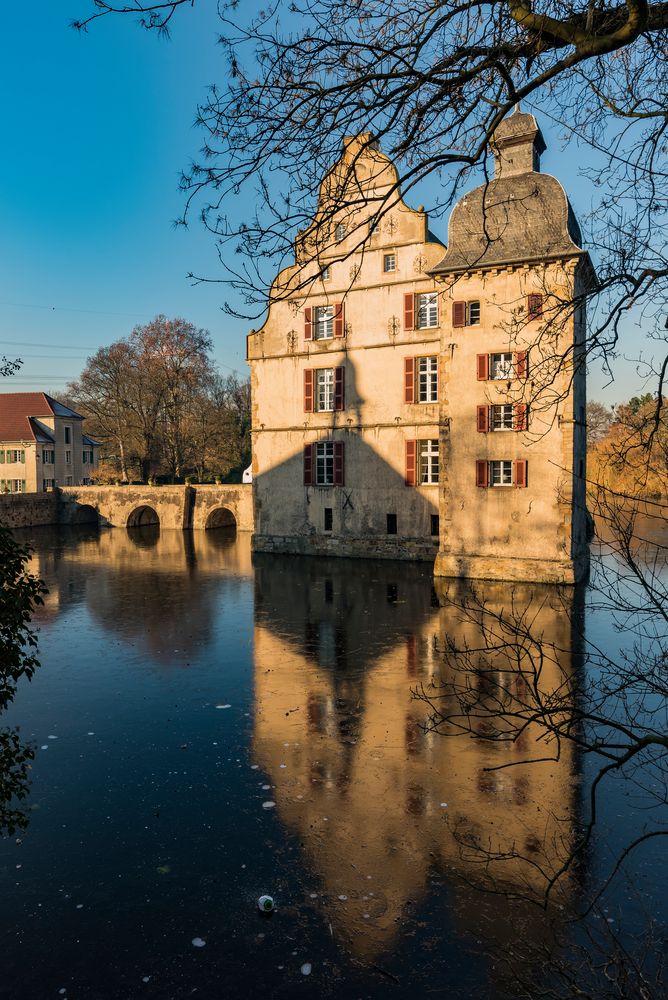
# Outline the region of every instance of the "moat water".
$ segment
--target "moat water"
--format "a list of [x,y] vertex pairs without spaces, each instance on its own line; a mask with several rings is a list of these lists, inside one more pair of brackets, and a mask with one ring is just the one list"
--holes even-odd
[[[248,536],[151,530],[69,531],[33,530],[34,566],[50,590],[36,617],[41,665],[31,683],[23,682],[1,725],[20,727],[21,739],[34,748],[24,829],[0,840],[0,995],[8,1000],[173,998],[320,997],[419,997],[433,993],[459,999],[531,996],[531,984],[559,979],[559,968],[625,945],[667,915],[668,884],[660,837],[635,850],[608,890],[597,896],[623,847],[644,829],[661,827],[658,807],[633,780],[608,779],[589,848],[541,906],[546,881],[559,870],[587,818],[588,789],[596,763],[570,746],[534,748],[534,730],[509,744],[490,744],[487,731],[442,735],[424,729],[430,711],[415,691],[434,697],[452,664],[453,646],[480,649],[479,617],[462,618],[453,588],[434,589],[429,566],[251,555]],[[590,669],[581,637],[614,655],[631,642],[593,591],[488,584],[481,595],[490,610],[520,608],[557,656],[542,667],[547,685],[552,670],[574,679]],[[256,905],[262,893],[275,898],[275,913],[265,917]],[[545,957],[559,955],[556,971]]]

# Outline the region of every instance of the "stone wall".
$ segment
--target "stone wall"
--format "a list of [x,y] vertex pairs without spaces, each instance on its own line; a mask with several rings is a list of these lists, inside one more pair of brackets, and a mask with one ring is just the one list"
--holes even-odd
[[12,528],[21,528],[57,524],[58,520],[57,498],[54,492],[46,493],[6,494],[0,495],[0,524]]

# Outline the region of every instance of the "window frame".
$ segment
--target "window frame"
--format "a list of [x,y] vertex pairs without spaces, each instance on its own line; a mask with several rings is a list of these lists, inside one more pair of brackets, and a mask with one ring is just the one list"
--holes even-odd
[[[320,487],[327,487],[335,485],[334,476],[334,441],[320,441],[315,443],[314,456],[314,485]],[[319,477],[322,471],[322,479]]]
[[[334,338],[334,305],[314,306],[313,340],[329,340]],[[323,314],[329,313],[328,317]]]
[[[513,460],[490,460],[488,464],[488,484],[489,488],[503,488],[514,486],[513,465]],[[498,472],[499,481],[495,483],[495,472]],[[507,481],[504,480],[507,476]]]
[[[439,293],[437,291],[415,293],[414,319],[415,329],[434,329],[439,327]],[[425,322],[421,321],[424,315]],[[431,300],[423,302],[423,300]],[[433,316],[431,311],[433,308]],[[423,308],[425,312],[423,315]]]
[[[493,352],[489,354],[489,364],[488,379],[491,381],[509,381],[515,378],[515,352]],[[495,374],[497,364],[507,366],[503,368],[502,374]],[[495,358],[501,359],[496,363]]]
[[417,468],[417,485],[423,486],[428,485],[438,485],[440,476],[439,450],[439,438],[430,438],[428,439],[418,439],[416,460]]
[[[511,403],[502,403],[500,404],[491,404],[490,407],[489,427],[492,432],[503,432],[515,430],[515,405]],[[495,411],[506,411],[500,415],[502,422],[497,426],[495,419]],[[510,422],[508,425],[508,411],[510,411]]]
[[[414,367],[415,388],[414,393],[414,401],[420,404],[426,404],[438,402],[439,386],[438,355],[427,355],[416,357]],[[422,362],[429,363],[434,363],[425,372],[421,372]],[[422,398],[422,378],[423,374],[425,381],[425,396],[430,398]]]
[[[333,412],[335,409],[335,368],[333,367],[314,369],[314,381],[313,392],[314,412]],[[328,396],[331,405],[320,405],[320,397],[321,389],[323,389],[326,396]],[[330,377],[328,382],[325,381],[328,372]],[[321,387],[321,376],[325,377]]]
[[[383,274],[389,274],[396,273],[397,269],[397,257],[396,253],[392,252],[393,253],[383,253]],[[388,264],[391,260],[392,266],[388,268]]]

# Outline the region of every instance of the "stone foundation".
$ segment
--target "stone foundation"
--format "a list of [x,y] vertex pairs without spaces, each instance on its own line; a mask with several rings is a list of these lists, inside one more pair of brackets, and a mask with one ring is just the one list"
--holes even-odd
[[574,560],[542,560],[526,558],[496,557],[439,553],[436,558],[434,569],[434,577],[455,578],[470,578],[486,580],[574,585],[586,578],[589,566],[589,554],[587,550]]
[[57,495],[53,492],[45,493],[24,493],[0,494],[0,524],[10,528],[22,528],[58,524]]
[[438,550],[437,540],[384,537],[364,538],[314,535],[296,536],[268,536],[255,534],[252,538],[252,547],[254,552],[353,558],[433,562]]

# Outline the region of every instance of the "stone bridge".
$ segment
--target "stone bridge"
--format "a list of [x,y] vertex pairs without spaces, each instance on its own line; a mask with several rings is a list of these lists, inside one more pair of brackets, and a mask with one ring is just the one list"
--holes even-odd
[[151,524],[158,524],[165,528],[188,529],[235,528],[241,531],[253,531],[252,485],[144,486],[96,486],[62,487],[58,489],[58,518],[60,524],[75,524],[97,521],[101,526],[128,527]]

